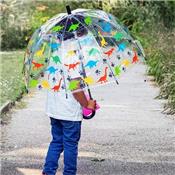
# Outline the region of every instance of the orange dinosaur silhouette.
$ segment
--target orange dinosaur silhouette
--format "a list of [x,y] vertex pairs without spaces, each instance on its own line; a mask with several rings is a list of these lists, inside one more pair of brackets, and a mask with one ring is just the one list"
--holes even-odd
[[136,51],[134,51],[134,57],[132,59],[132,63],[136,63],[140,60],[139,59],[137,55]]
[[109,51],[103,53],[107,55],[109,56],[107,57],[110,57],[114,50],[114,48],[111,48]]
[[105,71],[103,76],[101,76],[97,82],[97,83],[101,82],[99,83],[103,83],[107,82],[107,71],[108,67],[105,67]]
[[77,62],[73,64],[65,64],[63,65],[68,66],[68,70],[73,69],[73,71],[76,67],[76,66],[80,64],[80,62]]
[[60,88],[62,79],[62,77],[59,81],[58,85],[56,85],[51,89],[55,91],[53,92],[57,91],[58,92]]
[[42,64],[32,61],[32,62],[34,65],[33,69],[36,69],[34,68],[38,69],[43,66],[45,65],[43,64]]

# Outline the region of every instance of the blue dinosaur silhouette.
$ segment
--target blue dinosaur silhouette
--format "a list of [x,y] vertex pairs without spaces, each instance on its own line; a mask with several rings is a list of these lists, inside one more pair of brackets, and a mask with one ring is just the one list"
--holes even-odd
[[87,67],[91,68],[95,67],[98,61],[97,59],[97,61],[91,60],[89,60],[87,64],[84,66]]
[[55,67],[51,66],[47,69],[45,70],[50,72],[48,73],[51,74],[55,74],[55,72],[59,69],[57,68],[53,68]]
[[126,47],[126,44],[124,43],[120,43],[118,46],[118,50],[116,51],[124,51]]
[[112,28],[113,27],[109,24],[111,23],[105,22],[100,22],[100,26],[101,26],[103,31],[106,32],[111,32]]
[[61,45],[60,43],[49,43],[49,46],[54,50],[58,49]]

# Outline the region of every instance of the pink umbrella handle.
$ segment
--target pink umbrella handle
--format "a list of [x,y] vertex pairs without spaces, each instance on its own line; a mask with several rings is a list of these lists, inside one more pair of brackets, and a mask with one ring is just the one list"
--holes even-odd
[[[88,115],[84,115],[84,112],[83,115],[83,119],[90,119],[94,117],[96,113],[96,111],[95,110],[91,110],[90,114]],[[87,109],[85,108],[84,108],[85,110]]]
[[[83,112],[82,110],[83,114],[83,118],[86,119],[90,119],[95,115],[96,111],[97,110],[101,107],[97,104],[96,103],[96,107],[95,111],[91,110],[92,109],[84,108],[83,106]],[[89,101],[89,97],[87,94],[86,96]]]

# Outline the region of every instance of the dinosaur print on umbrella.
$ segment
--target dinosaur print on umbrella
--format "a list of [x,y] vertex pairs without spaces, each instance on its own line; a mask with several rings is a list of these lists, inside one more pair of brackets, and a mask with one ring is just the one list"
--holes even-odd
[[58,84],[53,87],[52,90],[54,90],[54,93],[55,91],[58,92],[61,86],[61,84],[62,78],[61,78],[58,83]]
[[100,35],[101,39],[101,42],[100,40],[101,46],[102,47],[103,47],[107,45],[108,44],[104,38],[98,30],[99,37]]
[[112,28],[110,24],[111,23],[106,22],[102,21],[104,22],[100,22],[100,26],[101,26],[103,31],[106,32],[111,32]]
[[87,25],[91,25],[92,23],[92,21],[91,16],[90,18],[89,16],[85,18],[84,21]]
[[59,25],[52,28],[53,33],[54,32],[58,32],[61,31],[64,27],[64,26]]
[[89,56],[95,56],[95,55],[100,53],[98,49],[94,48],[90,49],[91,50],[87,53],[89,53]]
[[79,62],[75,62],[77,63],[69,64],[63,64],[68,67],[68,71],[70,71],[72,68],[73,70],[81,63]]
[[72,91],[72,90],[76,90],[77,89],[80,82],[78,81],[80,80],[73,80],[69,82],[69,85],[68,89]]
[[130,65],[130,61],[127,59],[125,59],[120,63],[126,67],[128,67]]
[[50,86],[47,80],[43,80],[41,83],[41,86],[46,89],[49,89],[50,87]]
[[29,87],[31,87],[32,88],[37,86],[38,82],[39,81],[35,79],[31,79],[29,83]]
[[95,82],[93,77],[91,76],[89,76],[83,79],[85,83],[87,83],[89,85],[96,83]]
[[115,76],[119,76],[121,72],[121,66],[119,66],[121,65],[117,66],[114,68],[115,74]]
[[118,32],[113,36],[116,41],[121,41],[119,40],[123,39],[123,37],[124,37],[122,33]]
[[111,49],[103,53],[106,54],[109,58],[111,56],[114,50],[114,48],[111,48]]
[[57,65],[58,61],[61,65],[60,57],[58,56],[52,56],[53,62],[55,62]]
[[59,69],[52,66],[51,66],[47,69],[45,70],[48,71],[49,71],[48,78],[48,80],[51,74],[55,74],[55,72]]
[[85,67],[89,67],[90,68],[96,67],[97,63],[98,62],[100,62],[98,60],[94,61],[95,60],[89,60],[87,64],[86,63]]
[[34,64],[33,69],[38,69],[44,66],[44,64],[42,64],[32,61],[32,64]]
[[59,43],[49,43],[49,47],[50,46],[52,50],[56,50],[62,45]]
[[126,47],[126,44],[124,43],[120,43],[118,46],[118,53],[120,51],[124,51]]
[[104,38],[104,36],[101,41],[101,46],[104,47],[108,44]]
[[76,55],[76,50],[72,50],[68,51],[66,56],[69,57]]
[[78,24],[72,24],[69,28],[68,32],[74,31],[78,29],[76,28],[78,28],[80,23],[76,23]]
[[55,72],[59,69],[57,68],[53,68],[55,67],[51,66],[45,71],[49,71],[49,74],[55,74]]
[[103,83],[107,82],[107,71],[108,67],[105,67],[104,75],[100,77],[98,81],[96,82],[99,83]]
[[39,57],[43,56],[44,51],[46,46],[46,42],[45,44],[43,44],[42,48],[35,53],[36,56]]
[[140,60],[139,59],[137,55],[136,51],[134,51],[134,56],[132,60],[132,63],[136,63]]

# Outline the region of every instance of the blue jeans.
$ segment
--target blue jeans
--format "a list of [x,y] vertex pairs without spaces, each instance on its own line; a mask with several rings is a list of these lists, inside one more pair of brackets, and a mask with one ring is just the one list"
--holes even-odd
[[51,120],[51,126],[52,140],[49,146],[44,166],[43,173],[45,173],[48,175],[55,175],[58,167],[58,160],[60,156],[60,155],[64,150],[64,170],[63,175],[76,175],[77,167],[78,144],[79,138],[80,140],[81,128],[81,121],[72,121],[60,120],[52,118],[50,118]]

